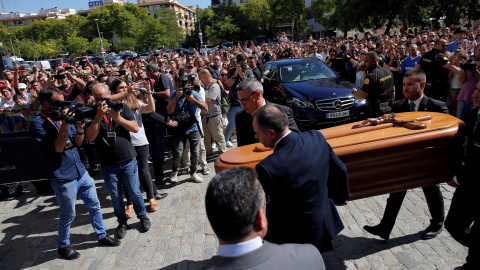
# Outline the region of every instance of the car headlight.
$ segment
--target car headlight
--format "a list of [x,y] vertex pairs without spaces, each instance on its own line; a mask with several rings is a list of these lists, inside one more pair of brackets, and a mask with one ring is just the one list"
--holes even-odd
[[292,98],[291,100],[293,104],[297,107],[304,108],[314,109],[316,107],[313,104],[307,101],[301,100],[296,98]]

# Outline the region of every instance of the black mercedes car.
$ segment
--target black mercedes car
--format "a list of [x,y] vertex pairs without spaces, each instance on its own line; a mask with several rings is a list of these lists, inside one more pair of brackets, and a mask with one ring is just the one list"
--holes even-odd
[[271,102],[288,106],[292,108],[293,114],[298,126],[303,130],[316,129],[362,120],[364,118],[365,100],[354,97],[351,93],[351,89],[358,87],[342,78],[332,69],[322,61],[315,58],[303,58],[266,62],[263,81],[264,91],[264,97]]

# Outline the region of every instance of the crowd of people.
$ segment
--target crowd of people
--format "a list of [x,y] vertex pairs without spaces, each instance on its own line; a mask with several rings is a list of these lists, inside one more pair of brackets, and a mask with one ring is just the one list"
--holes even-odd
[[[291,58],[314,57],[329,64],[339,75],[357,85],[351,94],[368,101],[368,117],[377,117],[389,112],[428,110],[449,113],[468,123],[479,108],[480,28],[445,28],[428,30],[410,30],[402,34],[387,35],[357,34],[350,38],[330,37],[315,40],[311,37],[305,42],[291,42],[283,32],[278,44],[255,46],[252,41],[215,50],[203,55],[194,50],[194,54],[153,53],[145,60],[139,57],[127,59],[117,66],[110,64],[103,67],[90,62],[87,56],[75,58],[72,62],[60,61],[50,72],[35,66],[32,74],[15,69],[4,71],[0,86],[0,133],[28,130],[41,147],[46,158],[49,178],[60,205],[59,235],[58,246],[60,255],[68,259],[79,258],[79,254],[69,246],[69,227],[75,215],[75,198],[78,193],[87,206],[100,244],[119,245],[120,241],[106,236],[92,179],[89,174],[101,170],[118,222],[116,233],[118,239],[125,237],[128,228],[127,220],[136,214],[145,232],[151,225],[140,187],[145,190],[151,213],[158,209],[157,201],[168,194],[157,192],[157,185],[165,180],[164,170],[165,152],[171,152],[173,159],[169,181],[175,182],[180,173],[190,174],[190,179],[198,183],[203,182],[203,175],[210,175],[206,161],[224,152],[238,140],[238,146],[259,142],[276,149],[278,162],[264,161],[257,167],[258,178],[272,203],[270,240],[275,243],[313,243],[321,253],[332,249],[330,241],[343,227],[334,206],[344,204],[348,196],[348,182],[344,166],[332,152],[323,137],[314,132],[300,133],[288,107],[272,104],[263,98],[263,68],[266,62]],[[326,191],[330,201],[319,201],[314,209],[324,214],[310,219],[297,213],[302,206],[302,199],[296,208],[283,203],[274,194],[277,190],[275,181],[297,174],[296,182],[308,173],[314,175],[319,172],[307,167],[285,175],[277,165],[288,158],[292,146],[303,147],[313,155],[325,152],[334,162],[322,160],[334,176],[324,175],[317,191],[308,191],[312,197]],[[433,221],[422,236],[423,240],[433,238],[441,232],[445,220],[442,195],[438,185],[424,188]],[[365,226],[365,230],[388,240],[405,192],[390,195],[383,222],[376,226]],[[77,102],[88,108],[80,122],[69,109],[59,110],[58,101]],[[303,219],[307,227],[298,226],[296,237],[288,237],[280,225]],[[1,185],[2,193],[9,198],[21,195],[22,186],[17,184]],[[325,189],[327,185],[332,189],[331,177],[344,180],[334,196]],[[478,148],[476,123],[469,134],[469,145]],[[467,155],[467,167],[479,157],[472,157],[477,149],[473,148]],[[470,234],[478,236],[478,215],[470,218],[476,222]],[[331,222],[319,231],[317,221],[326,218]],[[320,148],[309,148],[299,142],[310,140]],[[474,241],[465,241],[472,252],[478,248]],[[289,209],[290,220],[279,218],[284,210]],[[453,220],[447,229],[459,231]],[[40,194],[50,187],[37,185]],[[264,238],[263,227],[259,225],[258,235]],[[277,150],[278,141],[283,141],[283,150]],[[149,157],[153,164],[153,175],[148,166]],[[466,179],[461,186],[475,185]],[[250,180],[257,176],[242,172]],[[260,224],[265,217],[258,216]],[[460,180],[450,184],[459,185]],[[474,264],[474,256],[469,255]]]

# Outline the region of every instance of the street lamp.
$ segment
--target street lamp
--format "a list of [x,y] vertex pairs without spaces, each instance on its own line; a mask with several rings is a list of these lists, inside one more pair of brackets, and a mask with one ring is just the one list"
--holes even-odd
[[9,37],[11,44],[12,49],[14,56],[16,56],[15,53],[14,47],[13,44],[11,37],[11,33],[7,33],[7,34]]
[[103,43],[101,35],[99,30],[99,26],[98,23],[99,19],[94,19],[94,20],[96,23],[97,29],[99,36],[100,41],[101,49],[103,48],[103,51],[101,51],[103,58],[103,63],[104,67],[106,66],[105,55],[105,48],[103,47]]

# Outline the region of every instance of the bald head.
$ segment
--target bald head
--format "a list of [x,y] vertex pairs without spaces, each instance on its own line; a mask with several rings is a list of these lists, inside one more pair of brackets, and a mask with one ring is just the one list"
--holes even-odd
[[110,96],[110,91],[108,85],[104,83],[96,83],[92,88],[92,93],[96,103],[100,102],[101,99]]

